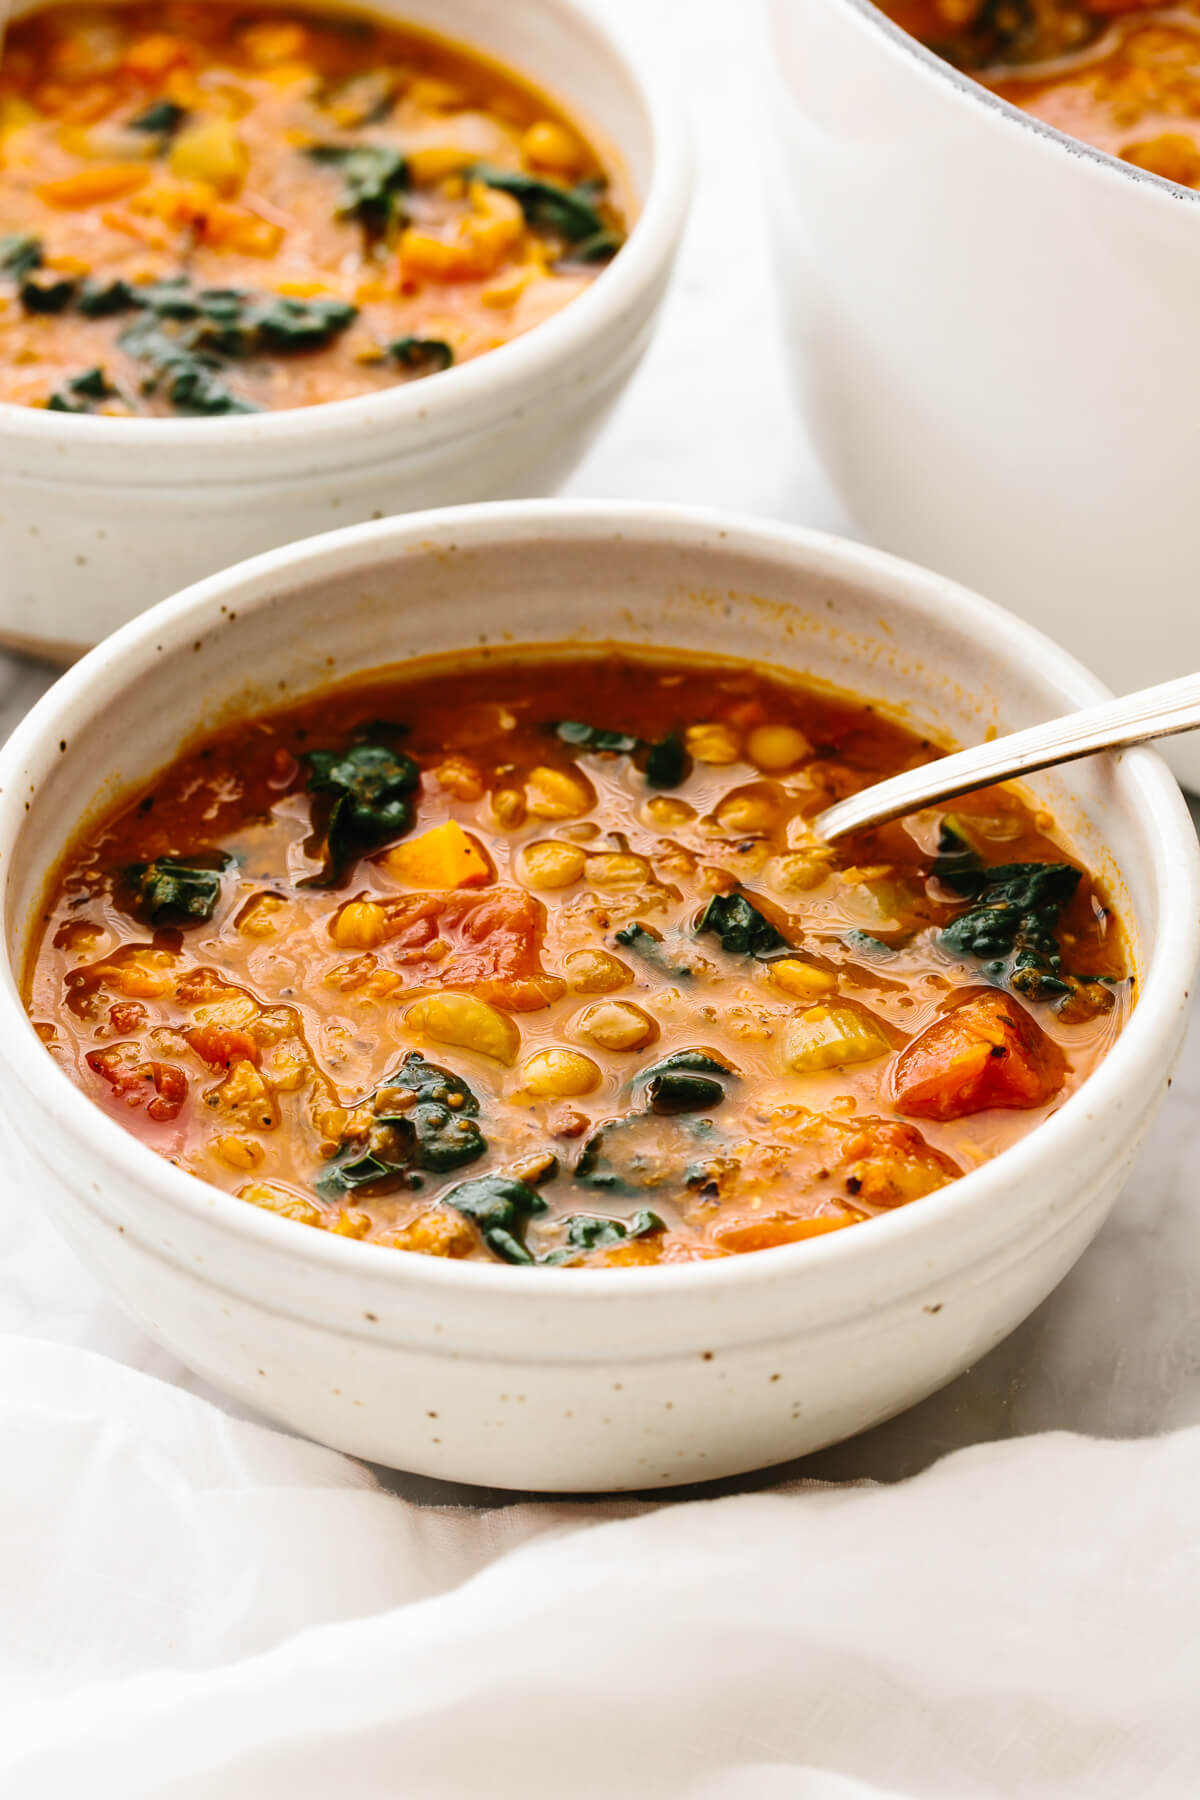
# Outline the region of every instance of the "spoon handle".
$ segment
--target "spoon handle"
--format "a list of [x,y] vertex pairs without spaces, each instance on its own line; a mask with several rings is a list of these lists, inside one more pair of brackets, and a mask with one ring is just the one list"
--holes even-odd
[[1200,674],[1193,674],[1126,696],[1119,697],[942,758],[873,785],[825,810],[812,821],[816,834],[828,843],[850,832],[874,826],[978,788],[1101,751],[1112,750],[1200,726]]

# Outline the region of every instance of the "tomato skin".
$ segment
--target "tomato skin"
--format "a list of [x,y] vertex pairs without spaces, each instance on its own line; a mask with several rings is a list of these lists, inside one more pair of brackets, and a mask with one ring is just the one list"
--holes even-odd
[[1069,1069],[1063,1052],[1018,1000],[995,989],[975,989],[915,1037],[896,1059],[889,1077],[890,1099],[899,1111],[915,1117],[949,1121],[990,1109],[1029,1109],[1045,1105],[1062,1087]]

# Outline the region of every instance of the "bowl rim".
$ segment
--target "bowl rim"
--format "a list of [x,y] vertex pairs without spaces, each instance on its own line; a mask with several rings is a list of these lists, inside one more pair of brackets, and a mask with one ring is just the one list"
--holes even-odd
[[1096,166],[1106,178],[1138,185],[1160,196],[1158,201],[1191,207],[1200,204],[1200,190],[1190,190],[1071,135],[1018,107],[949,63],[892,20],[873,0],[834,0],[854,16],[872,34],[887,41],[892,49],[911,62],[937,85],[948,87],[964,102],[994,114],[1079,161]]
[[[402,383],[382,391],[294,408],[214,418],[114,418],[63,414],[0,400],[0,440],[27,451],[90,452],[108,448],[118,457],[209,459],[215,480],[222,477],[222,458],[237,451],[297,448],[326,456],[341,449],[360,458],[373,453],[377,433],[407,434],[423,449],[433,428],[442,440],[472,431],[478,418],[517,411],[554,379],[569,380],[573,365],[585,361],[608,331],[617,330],[648,293],[666,278],[687,213],[693,182],[692,141],[685,108],[660,51],[652,44],[635,43],[625,23],[616,24],[584,0],[540,0],[543,5],[558,11],[585,44],[588,38],[605,46],[644,112],[650,137],[650,169],[627,240],[590,286],[552,316],[496,349],[422,380]],[[371,13],[373,0],[350,0],[353,10]],[[102,471],[76,479],[113,480]]]
[[[1167,1076],[1200,951],[1200,847],[1180,790],[1163,760],[1140,747],[1115,758],[1124,805],[1139,816],[1150,848],[1159,907],[1133,1013],[1101,1064],[1055,1113],[996,1157],[922,1200],[870,1221],[871,1230],[843,1232],[739,1256],[640,1268],[550,1270],[436,1258],[348,1240],[267,1213],[169,1163],[91,1101],[46,1052],[22,1004],[18,972],[6,944],[0,964],[0,1063],[7,1071],[6,1096],[25,1091],[89,1157],[135,1191],[149,1190],[171,1211],[214,1224],[236,1242],[334,1276],[445,1295],[510,1296],[513,1306],[562,1295],[565,1276],[572,1305],[719,1292],[820,1277],[823,1269],[862,1270],[926,1240],[934,1269],[949,1226],[1055,1165],[1066,1167],[1094,1115],[1117,1110],[1141,1080]],[[1068,701],[1082,706],[1109,693],[1096,676],[1036,628],[947,577],[872,547],[800,526],[712,509],[647,502],[534,500],[482,503],[405,515],[351,526],[269,551],[194,584],[133,619],[72,666],[34,706],[0,750],[0,857],[9,862],[37,799],[23,803],[27,770],[52,763],[69,725],[90,712],[98,688],[113,707],[144,672],[137,659],[188,654],[195,639],[214,626],[232,627],[224,614],[234,598],[239,618],[285,597],[291,583],[397,564],[405,553],[438,554],[443,538],[478,554],[536,536],[537,542],[678,543],[793,561],[798,572],[856,580],[921,615],[953,620],[1003,664],[1034,660]]]

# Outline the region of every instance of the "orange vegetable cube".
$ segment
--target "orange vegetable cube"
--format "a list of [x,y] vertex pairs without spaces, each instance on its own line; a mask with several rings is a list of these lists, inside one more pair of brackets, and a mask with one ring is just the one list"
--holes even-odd
[[121,197],[143,186],[150,179],[150,170],[145,164],[122,162],[82,169],[71,175],[41,184],[37,190],[38,197],[47,205],[65,210],[82,208]]
[[491,878],[492,871],[488,860],[474,839],[468,835],[456,821],[450,820],[389,851],[382,859],[382,864],[392,876],[406,885],[422,889],[447,890],[485,885]]

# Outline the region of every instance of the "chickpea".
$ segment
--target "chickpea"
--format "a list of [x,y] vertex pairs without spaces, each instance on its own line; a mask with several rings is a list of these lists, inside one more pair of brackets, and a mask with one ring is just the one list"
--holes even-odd
[[521,147],[524,158],[530,165],[568,178],[577,174],[583,166],[584,154],[580,142],[569,129],[555,121],[539,120],[529,127],[522,136]]
[[790,996],[804,1000],[815,1000],[837,989],[837,977],[798,957],[789,957],[767,964],[767,974],[772,983]]
[[688,727],[685,734],[686,748],[697,762],[714,766],[725,766],[733,764],[740,760],[742,752],[741,741],[734,729],[723,722],[707,722]]
[[521,1069],[522,1083],[527,1093],[537,1099],[563,1099],[580,1097],[594,1091],[601,1081],[601,1071],[591,1059],[577,1052],[564,1049],[548,1049],[531,1056]]
[[778,819],[778,809],[774,800],[766,793],[745,790],[727,795],[716,808],[716,819],[723,832],[733,836],[761,835],[771,831]]
[[277,928],[276,915],[286,907],[286,901],[282,895],[265,893],[254,897],[239,913],[235,922],[237,931],[241,934],[257,938],[264,938],[274,935]]
[[648,880],[649,874],[648,864],[644,858],[628,853],[615,852],[591,855],[586,860],[586,873],[588,881],[601,888],[616,888],[642,885]]
[[668,795],[657,795],[645,802],[641,811],[644,822],[662,831],[670,831],[695,819],[695,809],[686,802]]
[[521,1040],[519,1028],[511,1018],[486,1002],[468,994],[444,993],[416,1001],[405,1013],[405,1023],[409,1029],[440,1043],[476,1051],[506,1065],[514,1063],[519,1052]]
[[601,950],[581,950],[570,953],[564,961],[571,987],[577,992],[588,994],[602,994],[614,991],[630,983],[633,977],[629,969],[615,957]]
[[529,812],[536,817],[547,819],[570,819],[579,817],[590,811],[595,804],[595,793],[587,779],[577,772],[542,766],[531,771],[525,785],[525,801]]
[[633,1003],[613,1000],[606,1000],[586,1009],[577,1022],[577,1029],[581,1035],[606,1050],[625,1052],[644,1048],[657,1038],[659,1028],[653,1018]]
[[249,1171],[259,1167],[264,1159],[264,1147],[250,1137],[227,1134],[215,1139],[212,1147],[217,1155],[228,1167],[238,1170]]
[[746,746],[749,759],[762,770],[772,772],[790,769],[809,756],[812,748],[804,734],[794,727],[780,724],[768,724],[756,728],[749,735]]
[[329,926],[330,936],[339,948],[372,949],[383,942],[386,926],[386,912],[380,904],[368,901],[350,901],[343,905],[335,915]]
[[558,841],[544,840],[525,845],[517,859],[517,873],[530,888],[546,890],[560,889],[570,886],[582,876],[587,860],[583,851],[575,845]]
[[496,790],[492,797],[491,807],[495,823],[504,830],[517,830],[525,822],[526,808],[524,795],[518,790],[509,788]]
[[767,872],[772,886],[784,893],[808,891],[820,885],[830,872],[832,853],[824,850],[815,850],[811,852],[798,852],[786,854],[773,859]]

